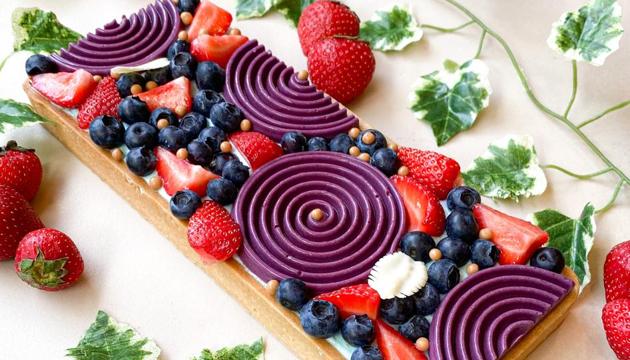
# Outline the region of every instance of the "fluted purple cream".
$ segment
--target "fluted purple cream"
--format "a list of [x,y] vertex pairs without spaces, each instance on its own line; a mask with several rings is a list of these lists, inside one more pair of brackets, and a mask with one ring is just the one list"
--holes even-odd
[[264,134],[279,142],[283,134],[290,131],[299,131],[309,137],[320,136],[329,139],[358,125],[358,119],[337,102],[310,84],[308,80],[300,80],[294,70],[274,56],[255,40],[251,40],[234,53],[226,68],[226,84],[224,92],[227,100],[241,108],[253,125],[253,130]]
[[569,279],[556,273],[526,265],[502,265],[481,271],[467,278],[448,293],[433,317],[430,330],[430,360],[497,360],[509,350],[570,293],[575,284]]
[[101,29],[89,34],[84,38],[55,54],[51,55],[52,60],[56,62],[61,71],[73,71],[79,69],[83,69],[93,74],[107,75],[114,66],[132,66],[141,65],[164,56],[170,44],[176,40],[181,25],[181,21],[176,7],[171,0],[158,0],[153,4],[128,17],[124,16],[120,22],[115,20],[107,24]]
[[[405,214],[403,204],[391,183],[382,173],[368,164],[348,155],[330,152],[305,152],[285,155],[267,164],[253,173],[240,191],[233,209],[233,217],[241,227],[244,239],[239,255],[246,267],[265,282],[274,279],[296,278],[302,280],[317,294],[334,290],[350,285],[365,282],[375,262],[383,256],[396,250],[400,236],[406,231]],[[325,215],[319,222],[309,216],[313,209],[321,209]]]

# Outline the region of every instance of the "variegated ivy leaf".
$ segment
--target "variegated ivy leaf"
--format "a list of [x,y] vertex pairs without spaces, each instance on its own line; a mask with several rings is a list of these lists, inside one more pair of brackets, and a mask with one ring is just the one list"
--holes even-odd
[[236,7],[236,15],[238,19],[246,19],[256,17],[260,17],[266,14],[273,7],[274,0],[238,0]]
[[474,58],[460,66],[451,60],[444,61],[444,69],[422,76],[416,83],[410,96],[410,107],[417,119],[425,121],[430,124],[438,145],[443,145],[460,132],[470,128],[474,123],[480,111],[489,105],[489,97],[492,91],[488,78],[488,68],[484,62]]
[[408,7],[395,5],[385,10],[377,11],[370,20],[361,24],[360,34],[360,38],[370,43],[371,48],[375,50],[386,51],[398,51],[403,49],[411,43],[419,41],[423,37],[423,32]]
[[303,10],[308,6],[316,0],[274,0],[274,4],[273,7],[295,26],[297,26],[300,17]]
[[33,125],[45,121],[41,116],[33,111],[29,105],[21,103],[8,99],[0,99],[0,133],[4,133],[13,128]]
[[621,25],[621,7],[616,0],[593,0],[576,11],[564,13],[559,20],[552,25],[552,29],[547,42],[550,47],[558,51],[571,60],[585,61],[598,66],[603,64],[607,56],[618,49],[620,39],[623,33],[623,29]]
[[539,164],[532,137],[527,135],[520,136],[509,136],[491,144],[483,155],[475,159],[472,165],[462,175],[466,184],[478,190],[482,195],[494,198],[518,200],[522,197],[528,197],[542,194],[547,186],[547,181],[544,173]]
[[263,16],[273,9],[283,14],[286,19],[290,21],[293,25],[297,25],[302,12],[308,5],[312,4],[315,0],[238,0],[236,7],[236,15],[238,19],[245,19]]
[[565,259],[566,266],[572,269],[577,276],[580,283],[580,293],[590,281],[591,276],[589,268],[588,255],[593,245],[596,228],[595,217],[595,208],[591,203],[587,203],[578,219],[573,219],[568,217],[553,209],[547,209],[533,214],[533,222],[549,234],[549,241],[548,246],[553,247],[561,251]]
[[193,360],[260,360],[264,359],[264,343],[262,338],[249,345],[240,345],[230,348],[224,348],[214,352],[207,349],[204,349],[198,357],[193,358]]
[[78,33],[60,23],[55,14],[51,12],[47,12],[37,8],[16,8],[12,16],[14,34],[15,38],[14,45],[14,50],[17,51],[25,50],[37,53],[44,52],[53,52],[66,47],[70,44],[79,40],[82,36]]

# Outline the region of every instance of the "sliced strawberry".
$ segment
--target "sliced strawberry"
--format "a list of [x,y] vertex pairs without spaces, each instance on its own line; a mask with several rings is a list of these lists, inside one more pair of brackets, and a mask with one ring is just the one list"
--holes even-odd
[[436,196],[430,191],[423,187],[420,182],[408,176],[393,176],[391,180],[395,186],[404,203],[407,215],[408,231],[414,231],[418,230],[433,236],[439,236],[444,232],[445,226],[445,214],[443,209]]
[[460,174],[460,167],[457,161],[436,152],[410,148],[405,147],[401,147],[397,153],[400,164],[409,168],[409,175],[417,180],[426,188],[434,192],[439,199],[445,199],[450,191],[454,186]]
[[118,106],[122,100],[116,86],[116,80],[111,77],[107,77],[100,81],[93,92],[88,97],[84,103],[80,106],[77,118],[78,124],[81,129],[87,129],[94,118],[103,115],[108,115],[118,118]]
[[378,293],[367,284],[360,284],[358,285],[348,286],[332,292],[318,295],[316,299],[328,301],[335,305],[340,311],[343,319],[353,314],[358,315],[366,314],[370,319],[376,319],[378,315],[380,303],[380,297]]
[[275,142],[266,136],[260,133],[251,131],[247,132],[238,131],[229,135],[229,139],[239,151],[248,161],[253,171],[259,168],[268,162],[277,158],[283,155],[282,148]]
[[190,245],[205,260],[213,262],[218,261],[225,261],[234,255],[238,250],[242,241],[242,234],[239,226],[232,218],[227,210],[219,204],[213,201],[204,201],[190,219],[188,226],[188,240]]
[[492,240],[500,251],[499,264],[525,264],[530,258],[534,251],[544,245],[548,240],[548,234],[538,227],[528,222],[518,218],[510,216],[482,204],[476,204],[473,208],[474,216],[480,228],[487,228],[492,230]]
[[232,15],[227,11],[207,0],[205,0],[200,3],[195,12],[193,20],[188,30],[188,37],[191,42],[198,37],[201,30],[205,30],[207,34],[214,35],[222,35],[226,33],[230,26],[232,21]]
[[249,40],[247,37],[240,35],[224,35],[220,36],[206,35],[201,35],[191,43],[191,53],[198,62],[211,61],[216,63],[224,68],[227,66],[228,62],[235,51]]
[[207,184],[212,180],[220,177],[198,165],[192,165],[186,160],[179,159],[176,155],[161,147],[156,147],[155,152],[158,162],[156,168],[159,177],[162,179],[164,188],[168,195],[173,195],[178,191],[186,189],[191,190],[203,197],[206,193]]
[[57,105],[68,108],[74,108],[79,106],[91,93],[97,85],[97,83],[89,72],[79,69],[72,73],[63,72],[55,73],[48,73],[37,75],[32,77],[31,82],[33,87],[42,94]]
[[192,102],[191,93],[191,84],[189,79],[183,76],[163,85],[137,95],[140,99],[146,102],[149,109],[151,111],[161,107],[165,107],[177,112],[177,106],[182,106],[186,108],[186,112],[190,111]]
[[376,331],[376,340],[379,348],[385,360],[426,360],[427,358],[423,353],[416,349],[415,345],[382,320],[378,319],[374,322]]

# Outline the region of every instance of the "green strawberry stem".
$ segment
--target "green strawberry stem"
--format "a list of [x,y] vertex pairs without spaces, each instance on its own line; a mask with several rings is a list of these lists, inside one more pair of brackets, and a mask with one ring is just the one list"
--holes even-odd
[[434,30],[440,32],[446,33],[450,33],[455,32],[475,23],[475,22],[471,20],[471,21],[465,23],[461,25],[452,28],[448,28],[427,24],[422,24],[421,26],[422,28]]
[[19,265],[19,277],[36,288],[46,287],[53,288],[65,283],[63,279],[67,274],[68,272],[65,268],[68,258],[63,258],[52,260],[47,260],[44,255],[41,249],[38,246],[37,251],[37,255],[35,259],[23,259]]

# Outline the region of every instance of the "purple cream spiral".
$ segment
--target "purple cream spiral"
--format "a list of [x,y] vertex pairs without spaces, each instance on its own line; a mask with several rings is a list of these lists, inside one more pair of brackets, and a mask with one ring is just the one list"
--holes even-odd
[[[296,278],[302,280],[317,294],[334,290],[350,285],[365,282],[374,263],[383,256],[397,249],[399,239],[406,229],[404,207],[392,184],[382,173],[368,164],[348,155],[330,152],[304,152],[285,155],[267,164],[253,173],[240,191],[232,212],[236,222],[240,224],[244,238],[239,256],[246,267],[265,282],[274,279]],[[318,221],[311,219],[310,214],[313,209],[323,209],[324,217]]]
[[84,38],[55,54],[51,55],[52,60],[57,63],[61,71],[74,71],[78,69],[83,69],[93,74],[107,75],[114,66],[134,66],[143,64],[164,56],[171,43],[176,40],[180,27],[180,19],[178,11],[171,0],[158,0],[154,3],[127,18],[123,17],[120,22],[115,20],[105,25],[102,29],[98,29]]
[[526,265],[502,265],[481,271],[471,276],[450,291],[433,317],[430,330],[430,360],[483,360],[498,359],[517,343],[524,336],[559,303],[568,295],[575,284],[569,279],[556,273]]
[[308,80],[300,80],[294,70],[274,56],[256,41],[252,40],[239,48],[233,55],[226,68],[225,96],[227,100],[240,107],[252,122],[254,131],[260,132],[279,142],[283,134],[290,131],[299,131],[309,137],[321,136],[329,139],[358,125],[358,119],[337,102],[310,84]]

